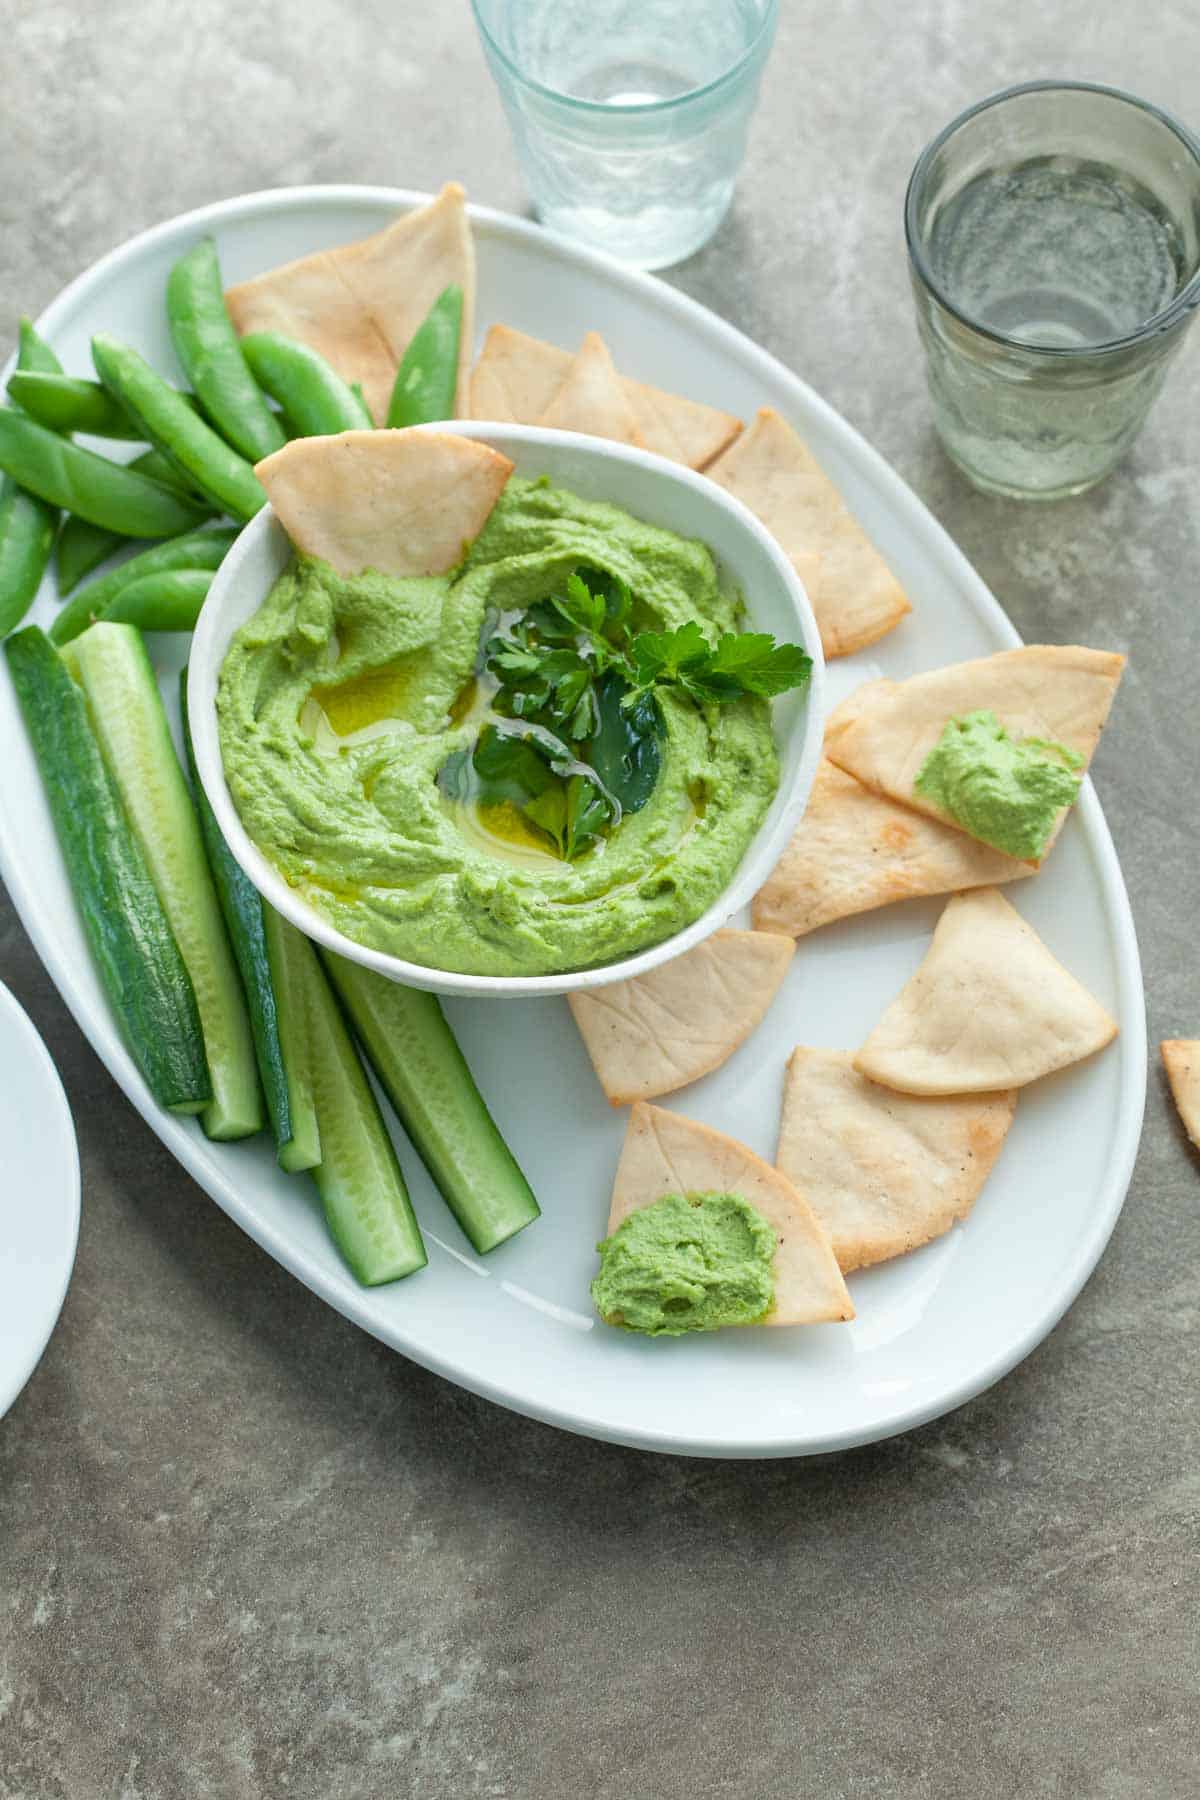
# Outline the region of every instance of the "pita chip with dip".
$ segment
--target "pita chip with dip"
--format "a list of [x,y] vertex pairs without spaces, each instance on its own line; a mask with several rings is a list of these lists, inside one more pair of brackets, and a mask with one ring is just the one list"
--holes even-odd
[[1000,1152],[1015,1112],[1017,1091],[921,1098],[883,1088],[856,1071],[851,1053],[798,1046],[788,1064],[776,1165],[803,1193],[828,1233],[842,1273],[898,1256],[940,1236],[970,1212]]
[[1200,1040],[1164,1040],[1161,1044],[1161,1054],[1177,1109],[1192,1144],[1200,1150]]
[[631,445],[645,447],[637,419],[603,339],[595,332],[589,332],[569,367],[566,376],[539,420],[542,426],[584,433]]
[[[1038,866],[1051,847],[1095,750],[1123,671],[1124,656],[1077,646],[1027,646],[916,675],[877,694],[853,722],[827,742],[827,753],[838,766],[874,790]],[[954,796],[955,811],[944,802]],[[957,766],[948,759],[957,750]]]
[[426,576],[445,572],[461,562],[465,545],[477,537],[512,472],[513,462],[490,447],[471,439],[424,429],[345,432],[337,435],[295,439],[255,466],[257,474],[280,521],[298,551],[330,563],[339,576],[350,576],[370,568],[391,576]]
[[754,423],[705,472],[750,509],[774,536],[805,584],[827,658],[850,654],[872,644],[895,627],[912,608],[906,593],[799,435],[770,407],[761,408]]
[[441,292],[452,283],[462,288],[463,300],[456,416],[468,415],[469,364],[474,332],[475,255],[462,186],[448,182],[433,201],[365,239],[310,255],[226,290],[228,312],[240,336],[271,330],[306,344],[323,356],[347,382],[360,384],[369,410],[379,426],[386,418],[395,377],[406,347]]
[[686,1085],[717,1069],[761,1023],[791,963],[795,946],[791,938],[771,932],[726,929],[716,932],[695,948],[643,975],[597,988],[568,993],[568,1004],[608,1100],[614,1106],[650,1099]]
[[[555,421],[547,416],[578,359],[573,353],[503,325],[491,326],[471,377],[469,414],[473,419],[509,423],[552,425]],[[626,440],[696,470],[705,467],[733,440],[742,428],[741,420],[719,409],[663,391],[627,377],[618,377],[640,437]],[[594,348],[588,357],[594,368],[596,358]],[[598,336],[591,332],[584,346]]]
[[1019,1088],[1095,1053],[1116,1037],[1118,1026],[1103,1006],[1054,957],[1034,930],[995,888],[982,888],[953,897],[944,909],[925,958],[912,978],[884,1013],[854,1059],[854,1068],[870,1079],[902,1092],[923,1095],[977,1094]]
[[1007,856],[965,835],[962,831],[879,794],[824,758],[819,765],[805,813],[787,849],[752,903],[752,923],[758,932],[787,932],[795,939],[835,921],[905,900],[1006,883],[1036,873],[1030,864]]
[[[785,1177],[735,1139],[670,1111],[640,1103],[634,1106],[616,1174],[600,1274],[593,1285],[593,1297],[608,1322],[660,1335],[733,1324],[796,1325],[853,1319],[854,1309],[825,1231],[803,1196]],[[766,1310],[749,1315],[739,1301],[755,1294],[768,1299]],[[641,1246],[629,1221],[648,1227]],[[776,1239],[773,1256],[764,1225]],[[707,1230],[709,1241],[701,1247],[696,1239]],[[706,1203],[729,1202],[723,1209]]]

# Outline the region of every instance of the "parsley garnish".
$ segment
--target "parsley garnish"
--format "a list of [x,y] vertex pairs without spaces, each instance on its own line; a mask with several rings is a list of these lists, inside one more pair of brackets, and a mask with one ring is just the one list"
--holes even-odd
[[664,725],[658,694],[673,687],[699,706],[729,704],[746,695],[771,698],[807,681],[812,661],[799,645],[777,644],[771,634],[726,632],[713,646],[696,620],[666,632],[632,631],[633,598],[625,582],[602,571],[584,567],[568,575],[563,590],[527,609],[520,618],[488,639],[484,654],[486,670],[500,683],[492,703],[496,714],[523,723],[524,731],[485,726],[472,752],[457,752],[444,766],[438,781],[445,791],[465,797],[469,759],[479,801],[511,804],[570,861],[588,848],[626,812],[637,812],[648,802],[659,776]]

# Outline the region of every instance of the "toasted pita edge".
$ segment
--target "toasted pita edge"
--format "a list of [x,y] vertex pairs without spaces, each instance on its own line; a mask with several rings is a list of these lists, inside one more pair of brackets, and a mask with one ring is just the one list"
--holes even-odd
[[[610,1236],[627,1215],[671,1193],[740,1192],[739,1181],[753,1190],[741,1196],[757,1207],[776,1231],[775,1306],[763,1325],[811,1324],[853,1319],[855,1311],[825,1231],[805,1199],[780,1172],[733,1138],[671,1111],[639,1102],[633,1106],[616,1174],[607,1228]],[[680,1175],[674,1163],[687,1154],[694,1158],[690,1179]],[[780,1259],[786,1235],[788,1254]],[[745,1172],[729,1177],[729,1168]]]
[[1162,1040],[1160,1050],[1176,1107],[1191,1143],[1200,1150],[1200,1040]]
[[548,406],[537,422],[544,427],[577,432],[639,447],[644,447],[644,438],[607,346],[599,333],[591,330],[584,338],[582,344]]
[[[444,573],[461,561],[465,545],[479,535],[515,465],[491,446],[454,434],[411,428],[404,430],[359,430],[293,440],[255,466],[275,514],[297,550],[330,563],[339,574],[349,576],[370,568],[401,577]],[[355,531],[370,549],[356,548]]]
[[[698,946],[647,974],[592,990],[582,989],[567,993],[567,1002],[606,1098],[614,1108],[659,1097],[693,1083],[724,1064],[755,1031],[772,1004],[794,956],[795,940],[779,931],[726,929],[716,932]],[[654,995],[668,981],[667,973],[709,962],[718,947],[734,947],[743,940],[757,970],[765,971],[752,1005],[746,1007],[725,1039],[709,1038],[710,1050],[698,1054],[667,1079],[635,1076],[638,1041],[626,1014],[616,1013],[621,1025],[606,1042],[618,992]],[[773,967],[763,962],[763,952],[773,955]]]
[[[982,887],[953,895],[944,909],[922,963],[885,1011],[854,1059],[854,1067],[872,1080],[903,1093],[929,1096],[964,1094],[1020,1088],[1098,1053],[1117,1035],[1119,1026],[1093,994],[1055,957],[1037,933],[996,887]],[[973,988],[984,999],[992,969],[1007,969],[1018,954],[1035,965],[1036,977],[1027,969],[1026,991],[1035,986],[1039,1002],[1025,1014],[1036,1024],[1048,1016],[1047,994],[1068,997],[1079,1013],[1074,1041],[1041,1058],[1027,1058],[1029,1071],[1018,1076],[1011,1067],[972,1074],[951,1066],[947,1051],[927,1048],[908,1025],[914,1013],[929,1031],[931,981],[945,982],[944,968],[952,969],[952,1006],[963,1009]],[[956,945],[969,913],[980,922],[969,926],[976,938],[984,937],[984,953],[973,943],[965,959]],[[937,1036],[960,1043],[964,1024],[957,1018]],[[929,1064],[923,1073],[917,1065],[923,1056]]]
[[[914,1096],[883,1088],[854,1069],[852,1054],[797,1045],[789,1059],[783,1094],[776,1166],[810,1197],[810,1204],[828,1232],[836,1258],[844,1275],[915,1250],[941,1236],[970,1215],[1000,1154],[1015,1115],[1018,1089],[991,1091],[963,1096]],[[969,1153],[976,1159],[970,1181],[960,1180],[956,1192],[928,1205],[923,1218],[910,1220],[907,1227],[898,1224],[890,1234],[882,1228],[874,1232],[838,1230],[814,1195],[813,1177],[806,1184],[800,1160],[792,1167],[792,1140],[813,1129],[814,1121],[826,1134],[835,1129],[827,1108],[817,1117],[805,1093],[804,1075],[815,1063],[852,1074],[869,1106],[908,1108],[968,1108],[977,1120],[992,1113],[999,1130],[977,1137]],[[797,1125],[790,1116],[798,1107],[801,1117]]]

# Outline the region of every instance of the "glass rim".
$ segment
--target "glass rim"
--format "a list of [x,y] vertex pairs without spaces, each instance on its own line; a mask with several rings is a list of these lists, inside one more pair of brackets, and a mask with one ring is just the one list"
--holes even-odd
[[736,78],[759,49],[768,31],[777,22],[780,0],[766,0],[761,22],[751,41],[731,64],[711,80],[677,95],[659,100],[613,103],[575,96],[541,82],[524,72],[498,42],[483,18],[481,10],[482,0],[471,0],[471,7],[479,33],[486,47],[518,83],[543,97],[580,110],[611,115],[648,116],[661,114],[712,94]]
[[909,179],[904,204],[905,235],[910,264],[926,289],[944,310],[975,334],[1010,350],[1067,361],[1130,349],[1165,333],[1200,303],[1200,251],[1191,274],[1169,303],[1129,332],[1117,337],[1081,345],[1040,344],[1008,335],[977,320],[955,303],[936,279],[926,259],[916,216],[920,189],[938,152],[961,128],[983,112],[1012,99],[1036,92],[1092,93],[1116,100],[1154,118],[1176,137],[1190,157],[1200,179],[1200,140],[1178,119],[1154,103],[1111,85],[1068,80],[1042,79],[1011,85],[969,106],[944,126],[919,154]]

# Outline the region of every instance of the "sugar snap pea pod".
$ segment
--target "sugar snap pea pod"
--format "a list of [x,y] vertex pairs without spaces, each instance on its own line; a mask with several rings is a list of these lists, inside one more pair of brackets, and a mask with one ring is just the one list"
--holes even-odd
[[147,575],[124,586],[107,605],[100,616],[103,620],[133,624],[144,632],[193,630],[213,578],[213,571],[189,568]]
[[[130,540],[117,534],[106,531],[74,515],[68,515],[63,521],[55,545],[56,578],[60,595],[66,597],[83,578]],[[184,488],[178,472],[156,451],[150,449],[126,466],[160,481],[165,485],[194,499],[195,495]],[[203,508],[211,510],[209,501],[202,501]]]
[[54,350],[38,332],[28,317],[22,317],[19,324],[18,370],[56,375],[62,375],[62,366]]
[[462,287],[453,283],[441,292],[407,347],[393,386],[386,422],[389,427],[403,427],[453,418],[457,384],[463,301]]
[[366,405],[318,353],[306,345],[274,332],[248,334],[240,343],[245,359],[259,386],[279,404],[289,424],[299,436],[328,435],[356,429],[372,429],[373,421]]
[[[18,626],[35,597],[48,561],[58,521],[58,509],[23,489],[6,475],[0,475],[0,637]],[[60,369],[56,355],[27,319],[22,318],[19,329],[18,370],[38,368],[49,371]]]
[[9,380],[8,397],[39,423],[59,432],[81,431],[92,435],[118,439],[138,439],[141,435],[140,429],[100,383],[88,380],[39,372],[17,372]]
[[125,587],[148,576],[175,570],[216,570],[237,534],[232,528],[219,527],[211,529],[191,531],[169,541],[155,545],[124,563],[107,575],[79,590],[62,610],[50,628],[49,636],[56,645],[66,644],[81,633],[96,619],[107,615],[106,610]]
[[146,438],[223,510],[246,521],[264,505],[266,496],[249,463],[208,426],[137,352],[104,333],[92,338],[93,361],[103,383],[138,421]]
[[201,509],[156,481],[76,445],[12,409],[0,408],[0,470],[38,497],[127,537],[171,537],[198,524],[204,515]]
[[282,447],[287,438],[266,403],[248,367],[225,304],[216,247],[211,238],[203,238],[172,266],[167,283],[167,316],[178,357],[209,418],[234,448],[253,463]]

